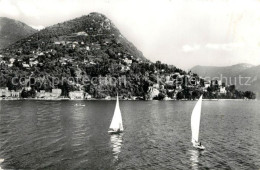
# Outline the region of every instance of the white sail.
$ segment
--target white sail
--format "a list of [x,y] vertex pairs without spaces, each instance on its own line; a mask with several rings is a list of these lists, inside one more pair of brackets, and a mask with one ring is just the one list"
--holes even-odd
[[119,128],[121,132],[122,130],[123,132],[123,129],[122,118],[120,109],[119,104],[119,100],[117,95],[117,99],[115,108],[113,117],[109,128],[115,130],[116,132]]
[[195,106],[192,112],[191,119],[191,124],[192,136],[192,140],[191,140],[193,144],[196,142],[198,142],[199,138],[199,132],[200,124],[201,110],[202,100],[202,96],[201,96]]

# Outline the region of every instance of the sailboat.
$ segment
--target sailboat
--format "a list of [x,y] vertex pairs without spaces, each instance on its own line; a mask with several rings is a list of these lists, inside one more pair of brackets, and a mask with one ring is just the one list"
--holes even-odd
[[118,134],[122,132],[123,132],[124,128],[123,130],[122,118],[120,109],[119,104],[118,94],[117,97],[116,104],[113,117],[108,131],[109,134]]
[[[0,159],[0,165],[2,164],[3,161],[4,163],[4,159]],[[0,167],[0,170],[4,170],[1,168],[1,166]]]
[[201,112],[202,98],[202,94],[201,96],[197,102],[192,112],[191,117],[191,125],[192,137],[191,141],[193,145],[193,147],[197,148],[198,149],[204,150],[205,148],[202,144],[201,146],[201,142],[199,142],[199,132],[200,126]]
[[[3,161],[4,163],[4,159],[0,158],[0,165],[2,164]],[[0,113],[1,111],[1,100],[0,102]],[[1,168],[1,166],[0,167],[0,170],[4,170]]]

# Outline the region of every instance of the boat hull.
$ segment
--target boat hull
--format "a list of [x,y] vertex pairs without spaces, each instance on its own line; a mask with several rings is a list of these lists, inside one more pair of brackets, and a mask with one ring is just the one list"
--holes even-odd
[[123,132],[123,131],[120,130],[120,131],[109,130],[108,133],[111,135],[115,134],[119,134]]
[[203,145],[199,146],[197,145],[193,145],[193,147],[199,150],[205,150],[205,147]]

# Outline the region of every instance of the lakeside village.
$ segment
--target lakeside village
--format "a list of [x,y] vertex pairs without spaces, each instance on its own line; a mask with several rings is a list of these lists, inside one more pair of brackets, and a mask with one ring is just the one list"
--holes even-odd
[[[28,98],[31,99],[54,100],[82,100],[105,99],[109,100],[114,98],[118,92],[121,99],[130,100],[193,100],[203,94],[205,99],[255,99],[255,93],[248,91],[244,92],[236,90],[234,85],[228,85],[220,80],[206,80],[191,72],[186,72],[173,66],[161,63],[160,61],[153,63],[147,60],[133,56],[116,40],[103,39],[94,43],[89,43],[83,40],[79,40],[78,36],[82,37],[87,36],[87,32],[79,32],[73,34],[70,38],[74,36],[77,40],[72,41],[66,40],[57,40],[47,43],[43,42],[34,49],[30,43],[30,39],[25,42],[23,47],[15,51],[11,48],[6,50],[0,54],[0,66],[1,72],[0,76],[1,80],[0,85],[0,98],[12,100]],[[96,84],[89,82],[87,85],[82,83],[69,82],[61,84],[58,84],[54,87],[45,82],[43,87],[37,83],[30,86],[30,77],[48,77],[57,77],[60,79],[64,77],[72,77],[81,79],[85,76],[92,77],[103,77],[108,80],[112,77],[117,79],[124,76],[126,82],[113,84],[97,82]],[[19,82],[13,83],[12,80],[13,76],[22,77],[29,83],[18,84]]]
[[[68,96],[62,96],[62,89],[57,89],[53,88],[50,93],[45,91],[46,90],[35,91],[30,95],[26,92],[32,92],[33,91],[31,87],[25,87],[21,90],[17,91],[9,90],[7,86],[6,88],[0,88],[0,99],[11,100],[17,100],[27,98],[31,99],[46,100],[93,100],[97,99],[83,90],[75,91],[71,91]],[[146,100],[189,100],[197,98],[194,94],[199,92],[194,90],[192,94],[191,92],[191,98],[185,98],[184,94],[182,93],[184,90],[180,84],[175,90],[168,90],[167,89],[168,93],[174,92],[172,97],[170,97],[161,92],[166,90],[163,85],[155,84],[148,87],[147,97]],[[230,94],[229,90],[236,90],[234,85],[226,87],[224,82],[222,84],[220,80],[214,80],[210,81],[205,81],[204,86],[200,88],[203,90],[204,94],[209,94],[208,90],[215,89],[215,91],[211,93],[219,98],[208,98],[211,99],[228,99],[225,97],[229,92]],[[143,98],[139,96],[120,96],[121,100],[143,100]],[[256,99],[251,92],[247,92],[248,97],[240,98],[229,98],[232,99]],[[108,100],[115,99],[115,96],[106,96],[98,99]],[[170,76],[166,76],[166,84],[171,84],[174,82],[170,81]],[[197,80],[196,84],[201,84]],[[173,75],[179,75],[178,73]],[[196,86],[198,85],[193,85]],[[195,94],[198,95],[200,94]]]

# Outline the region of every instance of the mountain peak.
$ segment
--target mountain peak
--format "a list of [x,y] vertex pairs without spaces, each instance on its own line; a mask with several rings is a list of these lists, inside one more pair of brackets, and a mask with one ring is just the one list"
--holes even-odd
[[238,64],[233,65],[230,67],[235,66],[246,68],[250,68],[256,66],[251,64],[245,63],[240,63]]
[[103,17],[107,17],[103,14],[98,12],[92,12],[87,15],[89,16],[94,16]]
[[54,43],[63,42],[61,41],[70,42],[74,42],[83,43],[86,48],[97,48],[97,50],[90,51],[89,53],[93,53],[92,55],[96,56],[98,52],[100,54],[109,53],[106,51],[110,50],[110,55],[112,55],[111,52],[112,51],[117,54],[121,54],[145,61],[148,61],[139,50],[130,42],[124,37],[110,19],[109,19],[104,15],[100,13],[96,12],[91,13],[71,20],[56,24],[52,26],[46,28],[14,44],[7,49],[14,53],[23,46],[26,42],[30,48],[30,51],[35,51],[43,45],[41,44],[46,44],[43,46],[49,46]]

